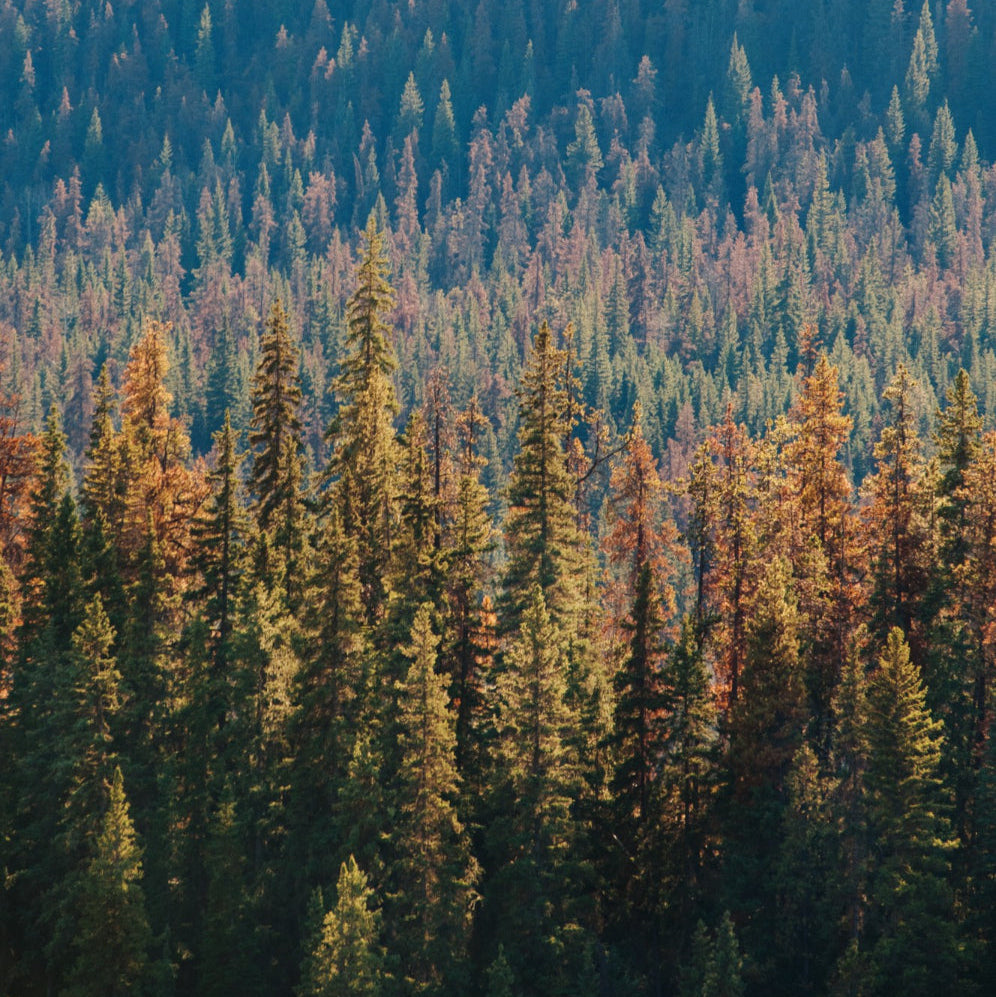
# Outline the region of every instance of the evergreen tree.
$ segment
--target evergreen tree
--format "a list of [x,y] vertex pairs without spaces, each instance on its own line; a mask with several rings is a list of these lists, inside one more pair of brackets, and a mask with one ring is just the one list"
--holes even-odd
[[493,647],[493,624],[488,618],[489,597],[485,593],[490,576],[489,556],[495,545],[494,529],[488,510],[488,491],[479,478],[484,461],[476,451],[478,434],[486,422],[473,398],[470,405],[457,419],[460,441],[456,495],[449,513],[444,548],[448,569],[446,579],[448,608],[440,651],[440,662],[444,671],[451,675],[450,698],[456,709],[456,761],[465,785],[476,786],[483,775],[484,755],[485,689]]
[[560,951],[565,932],[574,925],[574,900],[580,898],[576,881],[576,827],[571,815],[571,801],[578,789],[577,765],[569,750],[574,719],[567,705],[562,638],[545,605],[540,587],[534,585],[532,598],[524,613],[517,636],[507,652],[499,687],[499,773],[490,843],[501,862],[486,900],[498,922],[495,936],[504,939],[516,979],[533,981],[531,991],[542,992],[562,978],[568,953]]
[[147,977],[151,936],[144,903],[141,854],[130,815],[120,768],[116,768],[110,788],[109,798],[98,835],[93,843],[93,852],[80,883],[78,921],[74,943],[78,954],[69,974],[70,983],[67,992],[77,997],[122,997],[140,990]]
[[812,735],[822,754],[827,752],[832,726],[831,703],[846,653],[846,637],[850,628],[858,541],[851,505],[851,485],[841,460],[854,420],[842,413],[843,396],[838,388],[838,371],[822,353],[803,383],[794,414],[796,434],[785,446],[784,455],[798,505],[799,549],[793,552],[794,570],[807,594],[809,615],[804,627],[808,653],[807,688],[813,720]]
[[341,866],[336,889],[337,899],[335,907],[325,915],[305,964],[305,971],[298,992],[299,997],[376,997],[387,992],[388,980],[385,970],[385,955],[380,943],[380,912],[369,907],[374,893],[367,885],[367,879],[352,856]]
[[454,757],[455,735],[442,680],[435,670],[438,639],[431,630],[431,607],[424,603],[416,613],[405,654],[412,661],[406,678],[399,689],[399,745],[402,757],[396,799],[399,813],[393,836],[393,863],[390,871],[393,947],[402,964],[404,977],[416,993],[440,993],[454,988],[463,972],[475,893],[476,865],[470,854],[468,838],[455,813],[458,778]]
[[869,954],[873,972],[872,994],[894,993],[897,986],[910,995],[933,994],[958,978],[960,945],[949,880],[951,854],[955,845],[946,811],[946,794],[938,778],[941,755],[940,724],[932,719],[926,706],[925,693],[901,630],[891,629],[876,671],[869,678],[867,718],[863,727],[868,760],[865,778],[866,807],[874,860],[869,863],[868,908],[863,949]]
[[[192,535],[197,545],[194,559],[204,581],[200,594],[205,601],[204,613],[212,628],[214,649],[213,658],[215,675],[223,681],[230,655],[234,612],[244,568],[246,536],[248,525],[240,497],[239,469],[244,457],[237,450],[229,415],[226,410],[222,429],[214,434],[216,466],[206,477],[212,492],[205,508],[195,524]],[[223,717],[226,711],[224,704],[219,704],[219,717]]]
[[311,576],[303,623],[306,638],[301,665],[293,684],[293,713],[289,720],[292,748],[290,795],[288,800],[290,835],[288,849],[296,867],[296,878],[305,883],[332,877],[341,830],[332,818],[339,804],[356,739],[382,706],[374,696],[369,648],[364,632],[365,611],[361,601],[356,540],[344,533],[339,512],[332,508],[316,545],[315,571]]
[[864,484],[872,500],[866,511],[871,540],[873,590],[871,596],[875,630],[883,639],[892,625],[898,625],[908,634],[915,623],[922,625],[927,608],[924,604],[925,583],[933,547],[930,512],[932,502],[918,434],[914,392],[918,384],[901,363],[895,376],[882,396],[891,406],[890,422],[884,426],[874,452],[879,468]]
[[272,565],[264,568],[284,591],[289,604],[295,607],[300,597],[305,560],[306,516],[303,495],[304,479],[302,429],[299,413],[301,394],[299,383],[299,351],[290,334],[287,315],[278,299],[273,303],[260,346],[260,359],[252,384],[252,413],[249,441],[254,450],[248,485],[254,497],[254,510],[258,528],[267,536]]
[[[770,562],[757,590],[748,624],[747,653],[740,696],[732,709],[729,750],[733,795],[726,816],[726,885],[738,906],[750,910],[748,950],[759,956],[774,928],[776,878],[775,874],[781,825],[788,801],[788,778],[792,759],[803,738],[804,691],[799,654],[799,616],[786,562],[777,558]],[[762,971],[766,976],[772,971],[766,965]]]
[[537,333],[527,368],[523,373],[518,391],[520,412],[519,449],[508,485],[508,512],[505,523],[507,561],[499,614],[505,627],[513,630],[534,600],[534,590],[537,585],[553,622],[570,642],[578,630],[583,563],[582,548],[573,501],[575,484],[567,466],[566,443],[570,430],[567,393],[563,382],[565,353],[555,347],[549,327],[544,321]]
[[387,584],[397,524],[397,446],[392,423],[398,407],[390,375],[397,364],[390,340],[391,328],[384,319],[393,306],[393,292],[386,279],[387,267],[382,238],[372,214],[365,233],[366,249],[357,272],[357,287],[348,301],[346,350],[335,386],[340,406],[328,432],[333,448],[327,474],[333,482],[331,501],[338,507],[345,534],[356,539],[362,597],[368,624],[380,620],[387,597]]

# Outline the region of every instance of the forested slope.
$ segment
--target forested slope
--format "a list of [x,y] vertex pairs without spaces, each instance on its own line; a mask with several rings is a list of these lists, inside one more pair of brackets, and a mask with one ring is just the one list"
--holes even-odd
[[996,411],[996,108],[988,70],[996,45],[996,12],[988,4],[875,2],[451,3],[6,3],[0,6],[0,745],[0,990],[14,994],[869,994],[986,993],[996,975],[993,739]]

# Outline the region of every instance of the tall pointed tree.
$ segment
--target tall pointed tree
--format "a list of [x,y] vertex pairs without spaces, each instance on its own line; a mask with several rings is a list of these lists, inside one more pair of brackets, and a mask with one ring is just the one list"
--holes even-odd
[[373,623],[381,617],[387,594],[386,587],[397,524],[397,446],[393,424],[398,407],[391,375],[396,365],[387,316],[394,304],[393,292],[387,280],[388,263],[384,251],[382,236],[371,214],[364,236],[366,245],[357,273],[357,286],[347,303],[347,351],[334,386],[340,407],[327,433],[333,448],[327,475],[333,483],[331,501],[338,507],[344,532],[356,540],[359,559],[359,576],[368,623]]
[[299,349],[292,339],[286,313],[279,299],[273,303],[260,344],[260,359],[252,384],[252,414],[249,439],[253,454],[249,477],[249,487],[254,499],[253,509],[259,529],[266,537],[272,564],[263,567],[282,588],[290,604],[295,606],[300,597],[306,532],[306,513],[303,497],[304,477],[302,427],[299,415],[301,392],[299,381]]
[[922,684],[901,630],[892,628],[876,671],[870,676],[864,732],[867,747],[866,806],[870,839],[874,844],[874,861],[869,863],[868,908],[863,949],[869,954],[874,973],[872,993],[885,995],[899,988],[908,995],[932,995],[958,978],[960,947],[949,878],[951,857],[955,843],[946,813],[947,798],[938,776],[941,754],[941,725],[930,717]]
[[337,884],[336,906],[325,915],[304,965],[305,970],[298,992],[301,997],[379,997],[387,992],[388,977],[385,971],[385,953],[380,942],[381,918],[379,910],[371,909],[373,892],[354,858],[350,856],[341,866]]
[[455,734],[442,679],[435,671],[438,641],[431,628],[432,608],[425,602],[417,611],[411,630],[411,642],[404,650],[411,663],[407,676],[399,688],[399,738],[402,760],[398,776],[397,815],[392,845],[393,861],[389,870],[393,932],[404,975],[419,993],[441,993],[457,984],[464,970],[478,868],[470,853],[469,839],[455,812],[459,780],[455,764]]
[[131,819],[120,768],[114,771],[106,809],[99,832],[93,844],[93,852],[80,884],[78,922],[75,943],[77,957],[70,971],[70,992],[85,997],[124,997],[140,988],[147,976],[151,936],[143,896],[141,852]]
[[553,623],[560,628],[569,642],[579,626],[582,565],[582,539],[579,534],[574,504],[575,482],[567,467],[566,443],[571,430],[566,389],[563,382],[565,353],[556,347],[549,326],[544,322],[536,333],[531,354],[519,386],[519,449],[508,487],[509,511],[504,525],[508,560],[504,575],[500,614],[504,627],[514,629],[534,599],[534,589],[538,586]]
[[924,601],[927,575],[932,558],[933,540],[931,525],[932,496],[917,428],[916,395],[917,383],[902,363],[883,395],[892,410],[874,450],[878,470],[864,484],[872,500],[866,510],[872,565],[871,605],[875,630],[883,641],[891,626],[897,625],[922,647],[922,629],[927,608]]

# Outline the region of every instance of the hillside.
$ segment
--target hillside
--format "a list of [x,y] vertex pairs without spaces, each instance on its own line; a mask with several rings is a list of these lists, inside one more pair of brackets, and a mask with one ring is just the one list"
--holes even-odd
[[0,466],[0,826],[0,992],[7,994],[626,995],[985,993],[996,973],[992,917],[996,804],[993,774],[996,407],[996,6],[975,1],[558,0],[358,2],[0,0]]

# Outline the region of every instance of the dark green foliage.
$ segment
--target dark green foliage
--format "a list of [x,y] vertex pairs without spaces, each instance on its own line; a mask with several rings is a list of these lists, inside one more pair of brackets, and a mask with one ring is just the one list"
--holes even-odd
[[299,997],[377,997],[388,992],[388,978],[385,971],[385,955],[380,940],[380,911],[370,907],[373,891],[367,886],[367,879],[352,856],[341,865],[336,890],[336,905],[324,917],[313,939],[304,963],[301,985],[297,991]]
[[[519,2],[368,4],[8,2],[0,19],[0,461],[0,993],[316,994],[321,993],[606,995],[987,993],[994,961],[993,713],[996,553],[996,354],[994,7],[980,2]],[[607,473],[612,431],[639,409],[622,472]]]
[[899,985],[908,994],[929,994],[957,978],[960,959],[959,942],[953,917],[953,896],[948,876],[955,843],[947,815],[948,800],[938,777],[941,754],[940,724],[932,719],[926,707],[925,694],[901,631],[892,629],[877,668],[869,678],[864,736],[867,754],[865,785],[867,819],[872,849],[869,856],[865,937],[860,946],[869,959],[870,992],[886,994]]
[[141,992],[148,973],[150,934],[141,882],[142,878],[141,852],[130,816],[121,771],[118,767],[114,772],[105,813],[92,845],[92,852],[78,886],[78,919],[74,940],[76,958],[69,972],[67,994],[118,997]]
[[303,566],[303,550],[307,531],[303,498],[304,474],[300,417],[298,412],[301,400],[298,371],[299,351],[290,336],[287,315],[278,299],[272,307],[260,348],[260,361],[253,381],[250,444],[255,449],[248,483],[254,498],[254,510],[259,531],[267,535],[271,562],[263,567],[264,572],[283,588],[289,603],[295,604],[300,597]]
[[334,485],[330,501],[338,508],[345,534],[355,539],[359,558],[359,576],[364,607],[369,624],[380,618],[386,598],[394,536],[397,528],[397,446],[392,423],[397,411],[395,390],[389,376],[397,364],[385,319],[393,304],[393,292],[386,279],[387,265],[381,235],[372,214],[365,229],[366,249],[357,273],[357,286],[348,303],[346,351],[335,387],[340,407],[328,431],[333,450],[327,473]]

